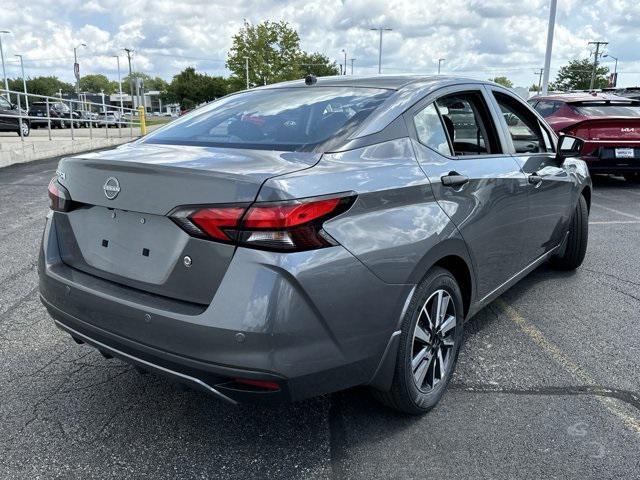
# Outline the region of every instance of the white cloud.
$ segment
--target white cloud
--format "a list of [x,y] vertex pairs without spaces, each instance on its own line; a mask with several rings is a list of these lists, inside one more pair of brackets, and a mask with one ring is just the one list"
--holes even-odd
[[[375,73],[377,69],[378,45],[376,32],[368,31],[371,26],[383,25],[394,29],[384,34],[383,60],[385,72],[434,73],[438,58],[446,58],[443,71],[484,78],[504,74],[520,85],[530,85],[536,78],[534,71],[542,66],[546,41],[548,1],[486,0],[417,1],[409,0],[325,0],[318,2],[303,0],[237,0],[232,2],[219,0],[32,0],[26,5],[20,0],[3,0],[3,26],[14,31],[3,38],[10,76],[18,75],[13,53],[25,54],[25,67],[29,75],[54,74],[66,80],[72,79],[73,47],[84,41],[89,47],[79,51],[83,73],[105,73],[115,79],[115,62],[111,55],[123,53],[121,65],[127,67],[122,47],[134,48],[134,68],[168,79],[189,64],[213,74],[226,74],[224,63],[233,35],[245,21],[286,20],[298,29],[304,50],[323,52],[336,61],[343,61],[341,49],[346,48],[349,58],[355,58],[355,73]],[[620,81],[640,85],[640,3],[634,0],[567,0],[559,3],[551,74],[570,59],[589,56],[588,40],[609,40],[608,51],[619,58]],[[49,20],[42,21],[44,11]]]

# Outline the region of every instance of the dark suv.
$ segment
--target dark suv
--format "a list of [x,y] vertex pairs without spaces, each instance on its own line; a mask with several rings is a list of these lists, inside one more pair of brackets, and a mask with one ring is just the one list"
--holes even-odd
[[39,261],[40,295],[57,326],[77,340],[147,370],[158,372],[229,402],[297,400],[358,385],[369,385],[383,402],[405,412],[422,413],[434,406],[443,393],[455,367],[465,321],[546,260],[561,269],[576,269],[586,252],[591,182],[585,162],[576,158],[582,141],[570,136],[557,137],[540,116],[511,91],[491,83],[458,78],[393,76],[373,77],[340,76],[283,83],[229,95],[195,111],[137,141],[110,151],[82,154],[62,160],[49,187],[50,204]]

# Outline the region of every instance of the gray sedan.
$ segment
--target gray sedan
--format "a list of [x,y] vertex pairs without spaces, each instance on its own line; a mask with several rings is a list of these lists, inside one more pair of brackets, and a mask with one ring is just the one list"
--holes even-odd
[[542,263],[548,261],[560,269],[576,269],[582,262],[586,251],[591,182],[585,163],[577,158],[582,140],[567,136],[558,138],[539,115],[511,91],[492,83],[459,78],[410,76],[332,77],[313,78],[267,86],[231,95],[196,110],[134,143],[111,150],[64,158],[49,186],[50,205],[39,264],[41,298],[58,327],[109,357],[118,357],[143,370],[157,372],[231,403],[290,401],[367,384],[381,401],[403,412],[418,414],[431,409],[442,396],[454,370],[466,320]]

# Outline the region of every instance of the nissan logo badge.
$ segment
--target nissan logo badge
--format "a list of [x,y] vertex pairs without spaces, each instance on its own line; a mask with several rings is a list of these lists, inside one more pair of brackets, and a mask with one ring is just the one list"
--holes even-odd
[[109,177],[103,186],[104,193],[108,200],[112,200],[116,198],[120,191],[120,185],[118,180],[114,177]]

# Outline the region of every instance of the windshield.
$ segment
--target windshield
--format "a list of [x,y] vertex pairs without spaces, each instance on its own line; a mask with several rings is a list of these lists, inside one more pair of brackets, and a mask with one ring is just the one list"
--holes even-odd
[[579,114],[586,116],[640,116],[640,103],[617,103],[603,102],[597,103],[592,103],[569,104]]
[[145,139],[144,143],[160,143],[297,151],[311,150],[330,139],[346,137],[377,107],[392,94],[393,90],[347,87],[310,87],[306,88],[286,88],[255,90],[229,96],[195,111]]

